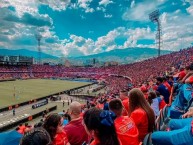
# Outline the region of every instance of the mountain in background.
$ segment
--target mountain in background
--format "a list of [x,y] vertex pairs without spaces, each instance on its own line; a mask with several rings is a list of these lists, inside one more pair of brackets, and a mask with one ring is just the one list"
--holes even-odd
[[[157,49],[149,48],[128,48],[126,49],[117,49],[107,52],[97,54],[93,55],[77,57],[73,58],[74,57],[68,58],[72,61],[77,61],[77,59],[80,63],[81,61],[85,63],[90,61],[92,62],[94,58],[97,61],[101,62],[112,61],[116,61],[120,63],[130,63],[146,59],[154,57],[158,55],[158,51]],[[166,54],[168,54],[172,52],[173,51],[163,50],[161,51],[161,55]]]
[[[38,53],[37,51],[33,51],[25,49],[14,50],[4,49],[0,49],[0,55],[16,56],[21,55],[21,56],[25,56],[34,57],[36,60],[38,57]],[[54,56],[41,52],[41,58],[44,59],[58,59],[58,57]]]
[[[115,61],[123,64],[128,63],[130,63],[146,59],[157,56],[158,51],[156,50],[158,49],[146,48],[128,48],[126,49],[117,49],[107,52],[97,54],[93,55],[83,56],[79,57],[61,58],[47,54],[42,52],[41,55],[42,60],[43,62],[47,62],[64,63],[65,59],[67,59],[71,62],[76,65],[79,64],[85,64],[83,65],[93,64],[93,59],[94,59],[101,64],[108,61]],[[24,49],[15,50],[1,49],[0,50],[0,55],[5,55],[12,56],[19,55],[33,57],[36,59],[38,58],[38,52]],[[161,53],[161,55],[170,53],[173,51],[162,50]]]

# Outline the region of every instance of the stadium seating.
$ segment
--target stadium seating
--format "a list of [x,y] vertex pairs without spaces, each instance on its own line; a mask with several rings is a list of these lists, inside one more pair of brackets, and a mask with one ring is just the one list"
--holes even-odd
[[143,141],[143,144],[141,145],[153,145],[151,139],[151,133],[150,133],[146,135]]
[[[177,73],[178,69],[182,67],[186,66],[191,63],[191,56],[193,56],[193,47],[186,49],[177,52],[173,52],[169,54],[161,56],[157,58],[153,58],[143,61],[125,65],[114,66],[102,67],[98,68],[92,67],[84,68],[86,67],[78,67],[80,68],[73,67],[55,66],[43,65],[21,66],[0,66],[0,79],[10,79],[12,78],[17,79],[40,78],[59,78],[63,79],[83,78],[96,80],[97,79],[105,82],[106,88],[106,94],[101,94],[92,100],[92,104],[89,106],[96,106],[99,100],[103,100],[113,98],[118,94],[120,90],[128,89],[130,84],[132,83],[132,87],[138,87],[145,86],[147,89],[147,91],[150,91],[149,87],[149,83],[152,81],[154,86],[156,86],[155,78],[159,76],[168,76],[168,75],[172,76]],[[173,102],[174,91],[174,87],[172,87],[170,95],[169,104],[165,105],[164,109],[160,109],[159,115],[156,119],[155,124],[155,131],[165,130],[170,119],[168,117],[168,113],[170,113],[170,109],[169,109]],[[151,133],[147,134],[143,142],[143,145],[152,145],[151,137]],[[187,112],[193,101],[193,98],[188,101],[187,108],[182,111]],[[132,78],[132,82],[127,78],[128,77]],[[172,69],[175,68],[175,70]]]

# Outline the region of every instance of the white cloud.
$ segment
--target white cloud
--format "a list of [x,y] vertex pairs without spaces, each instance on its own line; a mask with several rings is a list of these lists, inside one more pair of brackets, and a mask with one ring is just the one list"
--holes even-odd
[[133,8],[135,5],[135,0],[132,0],[130,7],[131,8]]
[[63,51],[64,55],[73,56],[78,56],[91,54],[93,49],[94,49],[94,41],[91,39],[90,38],[86,39],[80,36],[72,35],[70,35],[70,43],[69,41],[63,44],[65,45],[62,48],[62,53]]
[[47,5],[54,10],[58,11],[65,10],[66,10],[66,8],[70,5],[71,1],[70,3],[71,0],[39,0],[40,3]]
[[[48,52],[48,53],[52,52],[54,55],[58,55],[58,51],[60,51],[63,47],[63,41],[59,40],[58,36],[53,32],[52,19],[46,14],[39,14],[38,10],[38,6],[39,4],[37,0],[25,1],[17,0],[11,1],[13,0],[6,0],[1,2],[0,9],[1,7],[0,16],[1,25],[0,30],[0,44],[1,44],[3,48],[10,49],[25,49],[36,50],[37,48],[37,42],[35,37],[37,26],[40,26],[39,29],[40,34],[42,35],[41,46],[43,52]],[[46,40],[49,39],[53,41],[55,43],[47,43]],[[8,7],[11,7],[15,8],[15,11],[9,10]],[[59,9],[52,7],[53,8],[59,10]],[[60,1],[56,1],[54,2],[58,2]],[[62,2],[61,5],[59,6],[62,6]]]
[[143,21],[149,21],[149,14],[153,11],[157,9],[161,4],[165,3],[165,0],[151,1],[146,0],[142,2],[140,2],[138,3],[134,5],[135,4],[131,5],[134,6],[130,8],[125,11],[122,17],[122,18],[124,18],[122,19],[127,21],[128,20]]
[[96,10],[99,11],[105,12],[107,10],[103,7],[97,7]]
[[130,37],[126,40],[128,41],[125,41],[124,45],[120,48],[124,49],[123,48],[136,47],[137,45],[137,41],[132,38],[134,37]]
[[118,46],[116,45],[112,45],[108,47],[107,47],[106,51],[110,51],[118,48]]
[[180,50],[181,48],[185,48],[190,46],[193,41],[193,35],[192,37],[193,31],[193,26],[192,28],[193,22],[190,20],[193,19],[193,16],[184,14],[182,11],[178,11],[177,13],[176,11],[172,13],[165,13],[160,17],[163,18],[164,16],[164,19],[161,19],[162,24],[163,40],[163,49],[172,50]]
[[[97,37],[99,38],[95,41],[89,38],[87,39],[81,36],[71,35],[69,41],[65,40],[65,43],[63,43],[62,51],[64,55],[74,56],[81,55],[88,55],[109,51],[116,49],[123,49],[131,47],[147,47],[149,46],[147,45],[137,44],[137,41],[141,39],[154,39],[154,34],[150,29],[149,27],[145,28],[127,29],[124,27],[119,27],[109,32],[108,31],[107,35],[99,37]],[[122,44],[117,44],[116,41],[117,38],[123,38],[128,39]],[[156,46],[153,45],[148,45],[152,48]]]
[[160,17],[160,19],[161,25],[167,25],[167,19],[168,13],[164,12]]
[[84,11],[87,13],[93,13],[94,11],[94,9],[92,8],[88,8]]
[[179,9],[177,9],[174,13],[178,14],[179,13],[182,11]]
[[38,11],[38,5],[37,0],[30,0],[30,3],[29,1],[17,0],[3,0],[5,1],[1,1],[1,5],[0,7],[4,7],[13,6],[15,8],[16,12],[17,15],[21,17],[24,13],[28,13],[32,14],[32,15],[37,13]]
[[191,0],[184,0],[184,2],[189,3],[191,6],[193,3],[193,1]]
[[[162,49],[169,50],[178,50],[182,48],[185,48],[191,45],[193,38],[192,36],[193,32],[193,27],[191,27],[192,23],[191,21],[193,18],[193,1],[191,0],[185,0],[184,3],[188,3],[190,6],[186,9],[187,11],[190,15],[185,14],[180,10],[179,9],[173,12],[168,13],[164,12],[160,17],[161,24],[162,26],[163,42]],[[166,2],[167,1],[163,1],[159,0],[161,1],[146,1],[142,3],[138,3],[132,8],[127,10],[123,15],[123,19],[126,20],[145,21],[149,21],[148,16],[148,14],[157,8],[159,8],[162,4]],[[128,38],[128,40],[124,43],[125,47],[130,46],[136,45],[142,47],[141,45],[137,45],[135,40],[139,39],[138,36],[133,36],[133,38]],[[156,28],[154,31],[156,32]],[[154,33],[154,37],[155,39],[155,35]],[[131,40],[133,39],[134,41]]]
[[128,37],[127,42],[126,40],[123,46],[123,48],[134,47],[138,47],[140,46],[141,48],[141,45],[138,46],[137,43],[138,40],[144,39],[148,39],[153,40],[154,38],[154,32],[151,31],[149,27],[145,28],[142,28],[130,29],[125,32],[124,31],[124,35]]
[[104,17],[107,18],[112,18],[112,15],[110,14],[104,14]]
[[99,5],[104,5],[105,7],[110,4],[114,2],[110,0],[101,0],[99,3]]
[[[35,36],[37,27],[32,25],[29,25],[25,23],[19,23],[12,21],[6,21],[2,18],[0,18],[0,19],[2,27],[0,29],[1,29],[0,34],[0,43],[4,45],[0,47],[2,47],[8,49],[24,49],[37,50],[37,42]],[[58,38],[52,30],[52,27],[48,26],[43,26],[39,28],[39,29],[40,34],[42,35],[41,46],[43,52],[49,52],[51,47],[56,49],[53,49],[53,53],[59,49],[58,45],[62,45],[62,44]],[[2,16],[2,12],[3,13],[6,12],[7,17],[8,16],[10,15],[9,11],[5,11],[7,9],[1,9],[0,15]],[[52,39],[55,43],[48,43],[44,41],[47,39]],[[57,48],[56,48],[56,44],[57,42]]]
[[108,48],[115,44],[115,38],[119,36],[120,34],[119,29],[115,29],[109,32],[108,33],[106,36],[103,36],[99,37],[95,43],[96,48],[94,49],[94,53],[97,53],[102,52],[108,50],[112,50],[112,48]]
[[78,0],[78,6],[81,8],[85,9],[85,12],[88,13],[93,13],[94,11],[94,9],[89,7],[91,2],[93,1],[91,0]]
[[190,6],[185,10],[191,15],[193,15],[193,1],[191,0],[185,0],[183,1],[184,5],[189,4]]
[[[104,17],[109,18],[113,16],[106,11],[107,5],[114,2],[107,0],[101,0],[99,4],[101,4],[95,9],[91,8],[90,5],[93,0],[78,0],[78,3],[70,4],[70,0],[63,0],[61,3],[61,0],[52,1],[48,0],[34,0],[29,1],[17,0],[6,0],[1,2],[0,9],[1,7],[0,16],[0,46],[5,46],[8,48],[13,48],[17,49],[24,48],[28,48],[32,50],[36,50],[37,42],[34,35],[37,27],[31,24],[27,24],[20,21],[19,23],[9,20],[3,20],[4,17],[10,15],[17,18],[22,18],[27,12],[34,18],[36,18],[50,22],[50,25],[42,25],[40,28],[40,32],[43,37],[41,41],[43,51],[57,55],[61,52],[65,55],[72,56],[79,55],[86,55],[108,51],[115,49],[123,49],[131,47],[147,47],[152,48],[156,46],[154,44],[146,45],[142,44],[138,44],[140,40],[147,39],[154,40],[155,36],[155,30],[151,30],[148,26],[144,28],[133,28],[119,27],[114,29],[110,31],[105,35],[97,38],[97,40],[93,40],[90,38],[85,38],[81,36],[77,36],[71,33],[69,39],[60,40],[53,30],[53,23],[51,18],[47,15],[39,14],[38,9],[39,2],[43,4],[47,5],[54,10],[58,11],[65,10],[69,6],[73,9],[81,8],[87,13],[93,13],[95,10],[104,12]],[[177,10],[172,13],[168,13],[164,12],[160,17],[163,33],[163,45],[162,49],[173,50],[179,50],[180,48],[189,46],[192,42],[193,38],[193,29],[191,20],[193,19],[193,0],[186,0],[185,2],[189,6],[186,10],[191,15],[184,14],[182,10]],[[149,1],[145,0],[145,3],[137,3],[137,1],[133,0],[130,6],[131,8],[126,11],[123,16],[124,20],[149,21],[148,14],[154,10],[165,2],[165,0]],[[13,6],[17,12],[9,11],[4,11],[4,7]],[[125,41],[120,44],[117,43],[116,39],[122,39]],[[29,41],[29,45],[24,45],[25,41]],[[81,19],[85,19],[84,15],[80,14]],[[91,29],[90,34],[96,31]],[[47,42],[48,40],[54,42],[52,43]]]
[[193,5],[191,6],[186,9],[189,14],[193,16]]

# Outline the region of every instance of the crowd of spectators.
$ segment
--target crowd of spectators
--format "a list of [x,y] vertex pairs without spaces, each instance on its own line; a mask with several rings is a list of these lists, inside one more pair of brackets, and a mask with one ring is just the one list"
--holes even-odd
[[[177,75],[173,76],[178,78],[177,82],[175,79],[170,80],[164,76],[159,76],[154,80],[138,88],[133,88],[130,90],[125,90],[120,91],[118,96],[113,95],[113,93],[102,94],[93,100],[87,101],[87,103],[84,107],[78,102],[72,102],[69,107],[69,109],[63,117],[57,114],[51,114],[45,117],[42,126],[38,126],[24,134],[23,138],[21,140],[21,145],[31,144],[34,145],[38,142],[42,144],[57,145],[81,145],[85,144],[96,145],[138,145],[142,143],[147,135],[151,134],[151,138],[153,145],[184,145],[182,144],[190,145],[193,143],[192,134],[193,134],[191,126],[193,122],[191,116],[193,116],[193,111],[191,108],[189,112],[185,112],[189,106],[186,102],[190,102],[190,91],[192,94],[192,89],[187,90],[186,86],[192,88],[193,78],[193,63],[188,66],[183,79],[179,77],[183,71],[181,70]],[[164,101],[164,108],[170,105],[168,93],[171,96],[173,93],[171,88],[175,88],[175,96],[174,100],[171,104],[170,110],[166,116],[170,121],[167,125],[167,129],[161,130],[156,127],[155,126],[163,108],[161,102]],[[180,108],[183,103],[184,107],[179,110],[172,109],[176,107]],[[180,119],[181,116],[188,119]],[[47,132],[43,134],[38,134],[41,132]],[[67,123],[63,122],[67,119]],[[41,142],[45,140],[45,143]]]
[[[42,125],[31,129],[25,133],[21,140],[20,144],[25,145],[29,144],[34,145],[42,144],[40,145],[88,145],[138,145],[143,142],[146,136],[150,134],[153,145],[189,145],[193,144],[193,118],[192,120],[193,110],[191,107],[193,100],[192,93],[193,95],[193,65],[192,60],[193,52],[193,48],[188,48],[190,49],[183,50],[159,57],[150,59],[132,64],[100,68],[66,68],[62,66],[41,66],[35,65],[28,67],[22,69],[25,77],[27,72],[30,75],[26,75],[38,78],[47,77],[68,77],[101,78],[104,80],[107,86],[107,92],[98,96],[92,100],[88,100],[86,105],[82,109],[82,105],[78,102],[72,102],[70,105],[68,111],[63,118],[57,114],[51,114],[45,117],[42,123]],[[168,108],[168,110],[161,123],[160,119],[163,115],[163,110]],[[4,68],[2,72],[9,72],[9,69]],[[160,129],[161,124],[167,127],[163,129]],[[68,119],[67,123],[64,124],[64,119]],[[13,70],[16,72],[21,70],[17,69]],[[128,81],[129,76],[132,80]],[[65,116],[70,116],[70,118]]]
[[[182,66],[187,66],[193,58],[192,59],[193,52],[193,48],[190,48],[182,50],[178,52],[173,52],[169,54],[161,56],[157,58],[153,58],[143,61],[130,64],[116,66],[102,67],[96,68],[98,67],[74,67],[56,66],[42,65],[20,66],[0,66],[0,79],[13,78],[50,78],[54,77],[61,78],[80,78],[101,79],[99,78],[106,79],[110,91],[120,90],[124,87],[127,87],[130,82],[127,78],[120,79],[122,78],[117,79],[114,77],[107,77],[111,74],[115,74],[121,76],[127,76],[131,78],[134,86],[142,85],[142,84],[149,79],[153,79],[157,76],[169,75],[178,69]],[[115,81],[118,86],[115,86]],[[16,74],[19,73],[20,75]]]

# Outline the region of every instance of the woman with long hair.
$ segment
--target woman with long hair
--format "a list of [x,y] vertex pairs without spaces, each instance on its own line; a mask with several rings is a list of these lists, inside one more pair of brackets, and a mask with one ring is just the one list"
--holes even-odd
[[148,93],[148,101],[150,105],[153,110],[156,117],[160,115],[159,114],[160,108],[159,108],[161,101],[162,103],[163,98],[161,95],[161,97],[157,97],[156,93],[152,91]]
[[103,110],[95,108],[90,108],[92,109],[87,110],[83,116],[83,124],[88,134],[94,138],[94,139],[90,145],[120,145],[120,143],[117,136],[116,131],[114,124],[114,120],[116,117],[113,112],[110,112],[106,110]]
[[53,140],[53,145],[70,145],[68,141],[67,136],[63,129],[63,118],[59,115],[57,113],[53,113],[53,114],[48,115],[45,120],[43,126],[49,134],[51,138],[52,142]]
[[155,117],[154,112],[146,100],[143,93],[139,89],[135,88],[129,92],[129,116],[132,118],[136,125],[139,131],[139,140],[142,142],[147,133],[153,132],[155,121]]

